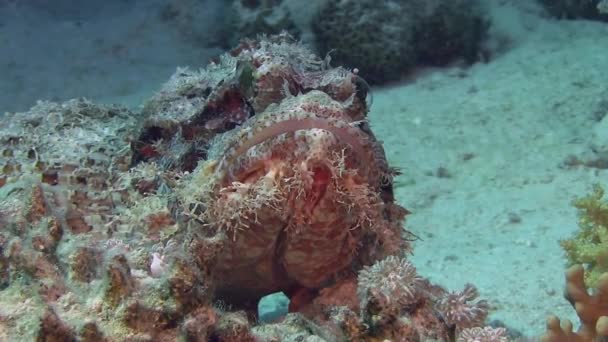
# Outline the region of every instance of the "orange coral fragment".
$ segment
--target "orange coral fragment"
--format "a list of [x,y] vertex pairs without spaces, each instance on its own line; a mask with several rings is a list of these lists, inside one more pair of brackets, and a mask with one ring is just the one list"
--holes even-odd
[[608,273],[603,274],[598,280],[597,291],[592,295],[588,294],[584,279],[584,269],[581,265],[576,265],[567,270],[566,275],[566,297],[573,305],[581,322],[581,328],[576,332],[574,332],[572,323],[568,320],[564,320],[563,324],[560,324],[560,320],[555,316],[551,316],[547,322],[547,332],[541,337],[541,341],[546,342],[591,342],[600,337],[604,338],[608,337]]

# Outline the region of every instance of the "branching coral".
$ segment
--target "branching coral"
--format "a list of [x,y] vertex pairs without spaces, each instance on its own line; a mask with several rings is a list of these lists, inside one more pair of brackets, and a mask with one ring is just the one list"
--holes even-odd
[[570,265],[580,264],[585,266],[586,270],[585,275],[585,281],[588,286],[595,287],[601,274],[608,271],[608,202],[603,200],[604,190],[601,186],[595,185],[591,194],[585,197],[574,200],[573,205],[578,209],[579,219],[579,225],[580,229],[574,237],[570,239],[562,240],[560,243],[564,249]]
[[547,342],[589,342],[601,339],[602,341],[608,338],[608,273],[601,276],[597,281],[597,289],[591,296],[588,292],[584,279],[585,269],[580,266],[573,266],[566,273],[566,297],[574,307],[581,322],[581,326],[578,332],[574,332],[572,323],[566,319],[561,325],[559,319],[554,316],[550,317],[547,322],[547,331],[540,341]]
[[[601,186],[596,184],[590,195],[574,200],[573,205],[578,209],[580,229],[574,237],[559,242],[566,252],[569,263],[573,265],[566,271],[566,285],[565,296],[575,309],[581,321],[581,325],[578,331],[574,332],[572,323],[566,319],[563,323],[556,316],[551,316],[547,322],[547,331],[541,340],[547,342],[583,342],[608,339],[608,272],[608,219],[608,202],[603,200],[604,190]],[[594,288],[591,295],[587,288]]]

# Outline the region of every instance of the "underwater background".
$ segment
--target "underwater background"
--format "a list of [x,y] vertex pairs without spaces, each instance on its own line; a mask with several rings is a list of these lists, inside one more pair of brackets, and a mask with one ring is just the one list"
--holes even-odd
[[[472,283],[489,306],[486,325],[506,328],[510,339],[532,340],[546,331],[546,319],[552,314],[580,325],[576,312],[564,296],[566,267],[581,262],[595,278],[587,280],[598,284],[598,274],[608,271],[608,210],[599,197],[590,199],[598,185],[608,186],[608,5],[604,1],[448,0],[444,1],[292,0],[110,0],[106,1],[46,0],[0,0],[0,107],[2,151],[11,149],[11,122],[41,101],[62,102],[81,97],[104,106],[119,105],[134,116],[123,119],[135,128],[150,112],[150,99],[167,91],[166,81],[175,84],[197,75],[182,70],[198,70],[221,60],[219,55],[238,46],[241,39],[287,32],[331,67],[343,67],[364,80],[369,110],[367,118],[374,135],[382,144],[389,165],[400,170],[392,185],[395,202],[409,211],[404,226],[414,237],[407,257],[422,278],[453,291]],[[30,244],[35,234],[16,232],[12,208],[18,176],[11,163],[12,152],[3,152],[0,188],[0,243],[0,265],[0,339],[4,341],[55,341],[36,333],[42,308],[28,312],[22,305],[27,292],[17,293],[33,283],[17,275],[19,267],[9,261],[15,238]],[[273,295],[260,302],[260,319],[270,321],[280,319],[287,312],[288,300],[282,295]],[[69,247],[64,247],[62,252],[48,259],[60,266],[68,263]],[[584,230],[602,230],[595,236],[576,237]],[[603,301],[598,316],[608,316],[608,304]],[[60,109],[38,109],[28,113],[54,113]],[[110,114],[108,120],[120,126],[120,120]],[[112,241],[110,249],[129,240]],[[550,341],[576,341],[565,336]],[[23,332],[23,339],[15,339],[15,331]],[[79,322],[77,317],[69,316],[67,322]],[[157,336],[147,340],[167,340]]]

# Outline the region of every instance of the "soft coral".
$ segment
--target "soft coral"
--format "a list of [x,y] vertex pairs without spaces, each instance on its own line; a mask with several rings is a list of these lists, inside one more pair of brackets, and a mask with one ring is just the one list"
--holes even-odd
[[588,286],[593,287],[597,285],[600,275],[605,272],[608,272],[608,202],[603,200],[604,190],[600,185],[595,185],[591,194],[585,197],[577,199],[572,204],[578,209],[580,229],[574,237],[570,239],[562,240],[560,243],[565,250],[568,261],[571,265],[580,264],[586,266],[585,279]]

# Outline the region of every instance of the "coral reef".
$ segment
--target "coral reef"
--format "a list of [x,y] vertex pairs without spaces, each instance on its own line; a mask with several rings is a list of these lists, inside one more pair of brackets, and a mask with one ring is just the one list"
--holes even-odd
[[472,62],[477,59],[488,27],[488,23],[477,1],[403,0],[381,2],[365,0],[363,1],[329,1],[314,20],[313,28],[322,54],[330,53],[332,60],[341,65],[359,68],[362,76],[371,83],[381,83],[397,79],[408,73],[416,65],[444,65],[459,58]]
[[[43,101],[26,113],[9,113],[0,124],[1,173],[0,196],[0,339],[51,341],[290,341],[339,341],[424,340],[453,341],[474,336],[503,338],[501,331],[483,327],[488,307],[470,284],[462,292],[449,292],[422,278],[405,258],[413,237],[402,225],[408,211],[394,202],[392,183],[396,170],[388,166],[381,143],[376,140],[367,121],[367,85],[356,73],[342,68],[332,68],[286,34],[245,41],[202,71],[179,70],[139,112],[77,100],[59,104]],[[290,314],[278,322],[258,325],[256,306],[262,295],[283,291],[290,299]]]
[[599,185],[595,185],[592,193],[585,197],[574,200],[573,205],[579,210],[579,223],[580,229],[573,238],[559,241],[566,253],[567,258],[570,265],[580,264],[585,266],[586,270],[585,275],[585,281],[589,287],[595,287],[598,283],[598,279],[603,273],[608,272],[608,203],[603,200],[604,192],[603,188]]

